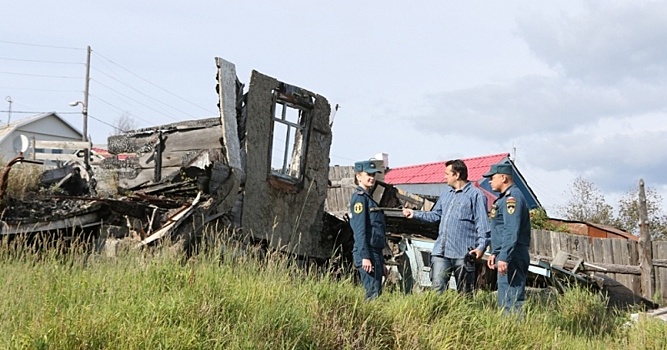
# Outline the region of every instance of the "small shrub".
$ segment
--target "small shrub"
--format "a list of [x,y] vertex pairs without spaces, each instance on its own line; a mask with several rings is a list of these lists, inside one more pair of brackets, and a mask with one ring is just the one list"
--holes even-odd
[[[6,195],[13,198],[24,199],[28,193],[33,193],[37,191],[39,186],[39,177],[43,170],[43,166],[32,164],[14,164],[9,172]],[[3,162],[0,166],[1,169],[4,169],[6,163]]]

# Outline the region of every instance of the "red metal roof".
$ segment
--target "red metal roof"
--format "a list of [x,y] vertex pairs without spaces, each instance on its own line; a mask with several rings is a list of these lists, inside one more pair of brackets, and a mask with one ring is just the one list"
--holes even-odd
[[[384,181],[390,184],[418,184],[441,183],[445,183],[445,161],[432,163],[402,167],[392,168],[387,170]],[[489,171],[491,165],[499,162],[508,157],[510,153],[504,153],[500,154],[464,159],[462,159],[468,168],[468,180],[474,182],[482,179],[482,175]]]
[[[105,158],[108,158],[114,156],[114,155],[110,153],[107,149],[96,147],[92,147],[93,152],[94,151],[101,156]],[[119,160],[124,160],[132,156],[130,154],[122,153],[124,154],[120,154],[116,155]]]
[[478,182],[474,181],[476,182],[473,182],[474,186],[480,190],[485,196],[487,199],[487,211],[491,212],[491,208],[494,202],[497,198],[497,195],[492,192],[491,192],[480,186]]

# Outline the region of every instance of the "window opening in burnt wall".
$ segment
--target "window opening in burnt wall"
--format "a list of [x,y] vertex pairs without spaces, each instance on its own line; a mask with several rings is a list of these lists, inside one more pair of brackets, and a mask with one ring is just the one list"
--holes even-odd
[[313,98],[303,93],[299,88],[290,86],[282,83],[279,88],[274,91],[274,102],[272,110],[273,118],[273,127],[270,159],[271,163],[271,175],[282,181],[292,184],[301,184],[304,175],[309,131],[311,123],[313,106]]

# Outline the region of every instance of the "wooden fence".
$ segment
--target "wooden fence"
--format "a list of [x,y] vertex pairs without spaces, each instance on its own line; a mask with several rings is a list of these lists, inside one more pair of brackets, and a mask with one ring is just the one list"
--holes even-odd
[[[639,245],[637,241],[624,239],[608,238],[596,238],[566,233],[537,230],[533,230],[530,251],[532,260],[536,260],[540,258],[551,259],[560,251],[564,251],[574,256],[582,258],[586,262],[603,268],[607,271],[598,270],[597,273],[605,275],[617,281],[637,294],[642,296],[641,278],[641,271],[639,263]],[[662,300],[661,304],[667,303],[667,241],[652,241],[652,264],[653,262],[652,290],[659,294]]]

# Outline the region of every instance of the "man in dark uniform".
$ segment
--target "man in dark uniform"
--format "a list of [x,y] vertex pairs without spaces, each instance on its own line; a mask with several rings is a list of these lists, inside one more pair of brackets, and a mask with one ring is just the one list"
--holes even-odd
[[382,293],[382,281],[384,274],[384,260],[382,251],[385,246],[385,225],[384,214],[369,193],[375,182],[375,175],[380,171],[372,161],[355,162],[355,183],[358,187],[352,195],[350,205],[350,224],[354,234],[353,261],[359,271],[362,283],[366,291],[366,300],[373,300]]
[[512,165],[501,163],[492,165],[490,171],[482,176],[489,178],[491,189],[501,194],[495,201],[490,212],[491,222],[491,241],[492,251],[487,263],[489,269],[497,269],[498,305],[502,308],[504,314],[513,313],[520,314],[522,306],[525,300],[525,291],[526,277],[529,265],[529,250],[531,230],[529,211],[526,200],[513,181]]

